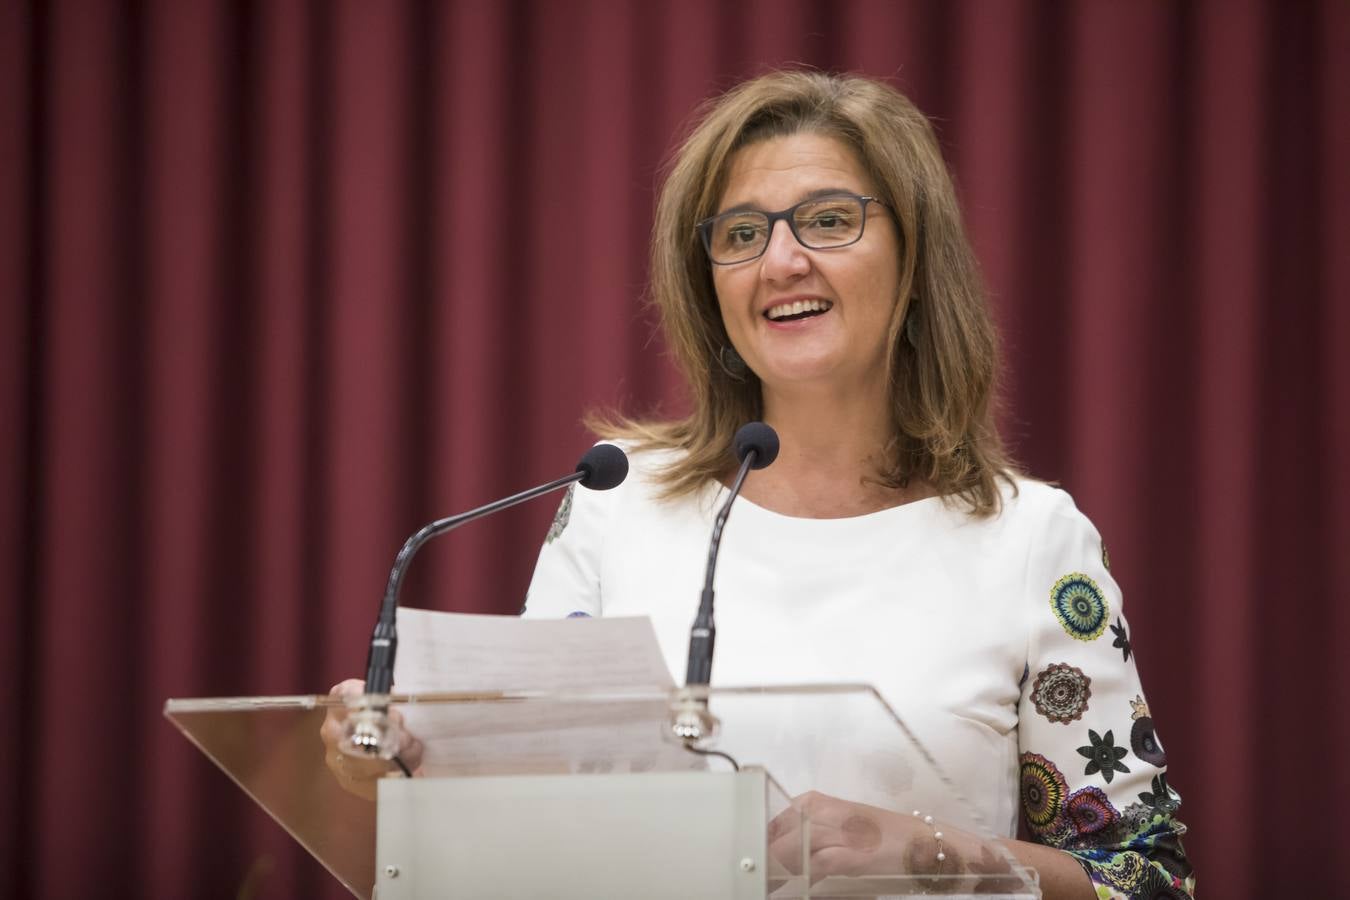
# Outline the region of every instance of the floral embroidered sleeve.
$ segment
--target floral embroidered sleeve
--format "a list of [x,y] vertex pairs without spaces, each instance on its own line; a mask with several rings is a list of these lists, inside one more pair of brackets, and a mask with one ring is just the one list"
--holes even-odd
[[1143,695],[1118,588],[1109,571],[1109,559],[1097,531],[1062,492],[1048,526],[1031,555],[1028,572],[1030,624],[1026,672],[1020,693],[1019,726],[1022,813],[1035,840],[1073,854],[1087,872],[1100,898],[1190,898],[1195,878],[1179,841],[1186,828],[1175,818],[1181,798],[1167,783],[1166,759]]

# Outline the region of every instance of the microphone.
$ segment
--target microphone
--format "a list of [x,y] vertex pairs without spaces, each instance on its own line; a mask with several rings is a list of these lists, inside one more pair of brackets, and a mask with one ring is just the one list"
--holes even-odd
[[[734,437],[733,446],[740,465],[727,499],[715,517],[699,609],[691,630],[685,688],[687,693],[690,688],[709,685],[715,640],[713,581],[723,530],[732,506],[749,471],[763,469],[776,460],[780,445],[776,431],[762,422],[751,422],[741,427]],[[706,699],[689,704],[691,698],[686,694],[686,707],[677,714],[674,726],[676,735],[685,740],[696,740],[708,733],[710,722],[705,713]]]
[[[397,648],[396,613],[402,582],[413,557],[427,541],[460,526],[574,483],[593,490],[609,490],[621,484],[628,474],[629,464],[625,453],[614,444],[600,443],[590,448],[583,456],[572,474],[463,513],[429,523],[410,536],[399,551],[389,576],[378,619],[373,631],[368,656],[365,689],[367,695],[388,695],[392,686],[394,665]],[[350,740],[352,747],[365,754],[392,755],[392,750],[385,745],[386,731],[382,724],[384,706],[376,705],[377,716],[358,718]]]

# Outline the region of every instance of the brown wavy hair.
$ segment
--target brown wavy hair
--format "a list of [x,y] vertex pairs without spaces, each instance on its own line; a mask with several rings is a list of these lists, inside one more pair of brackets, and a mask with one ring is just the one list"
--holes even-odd
[[636,449],[676,449],[684,452],[660,476],[667,499],[692,493],[732,471],[732,436],[742,424],[762,417],[761,386],[753,372],[733,373],[721,362],[723,349],[730,346],[714,291],[711,267],[694,226],[716,212],[734,152],[755,142],[804,132],[839,138],[856,152],[882,201],[892,211],[901,235],[900,291],[911,303],[898,304],[889,328],[889,374],[893,436],[883,455],[887,462],[875,480],[898,489],[919,478],[945,498],[962,500],[973,516],[993,516],[1000,508],[999,480],[1011,481],[1012,467],[993,423],[998,354],[996,335],[950,177],[929,121],[908,99],[889,86],[867,78],[791,70],[757,77],[706,103],[672,161],[657,205],[651,249],[650,301],[658,308],[668,345],[689,386],[694,412],[683,420],[659,421],[592,415],[586,423],[602,437],[630,440]]

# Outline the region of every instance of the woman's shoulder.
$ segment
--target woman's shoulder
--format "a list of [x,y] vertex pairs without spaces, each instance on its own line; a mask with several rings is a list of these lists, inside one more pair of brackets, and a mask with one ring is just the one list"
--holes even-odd
[[1035,582],[1037,597],[1063,578],[1085,573],[1105,586],[1109,580],[1109,560],[1101,533],[1089,518],[1079,509],[1071,495],[1061,487],[1034,479],[1024,478],[1016,481],[1017,493],[1005,506],[1004,513],[1009,523],[1009,534],[1017,545],[1025,548],[1029,578]]
[[628,457],[632,468],[644,473],[668,466],[683,458],[685,451],[672,447],[656,446],[630,438],[613,438],[600,441],[602,443],[611,443],[623,450]]
[[635,440],[624,438],[617,438],[600,441],[618,446],[626,455],[629,465],[628,475],[619,489],[630,492],[636,489],[649,490],[659,488],[665,476],[685,455],[683,451],[675,448],[657,447],[642,444]]
[[1049,537],[1071,533],[1096,533],[1095,527],[1081,511],[1068,491],[1053,483],[1014,473],[1003,484],[1001,510],[993,520],[998,529],[1005,533],[1025,535],[1033,540],[1043,540]]
[[1032,521],[1063,516],[1081,516],[1073,498],[1066,490],[1056,484],[1021,474],[1010,474],[1003,483],[1002,494],[1003,502],[1000,516],[1023,521]]
[[701,491],[691,495],[669,496],[670,472],[686,457],[683,450],[672,448],[656,447],[627,439],[615,438],[602,441],[616,446],[623,450],[628,460],[628,475],[616,488],[602,492],[586,491],[578,492],[578,498],[587,509],[614,520],[668,514],[672,509],[703,495]]

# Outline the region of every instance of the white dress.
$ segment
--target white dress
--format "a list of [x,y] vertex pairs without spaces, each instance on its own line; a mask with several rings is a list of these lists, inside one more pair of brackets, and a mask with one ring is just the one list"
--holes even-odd
[[[1116,848],[1160,811],[1173,838],[1176,797],[1159,778],[1165,770],[1128,642],[1120,595],[1099,534],[1065,492],[1038,482],[1018,479],[1016,491],[1006,488],[1001,515],[979,520],[936,497],[849,519],[804,519],[780,515],[738,497],[725,529],[715,580],[717,641],[712,673],[713,686],[859,682],[872,684],[919,738],[994,834],[1016,835],[1020,800],[1036,838],[1058,847]],[[604,493],[575,489],[564,500],[537,563],[523,614],[534,616],[649,616],[673,675],[683,678],[690,631],[699,600],[714,513],[727,489],[712,483],[695,497],[660,502],[654,475],[674,458],[667,452],[630,453],[631,474],[622,486]]]

